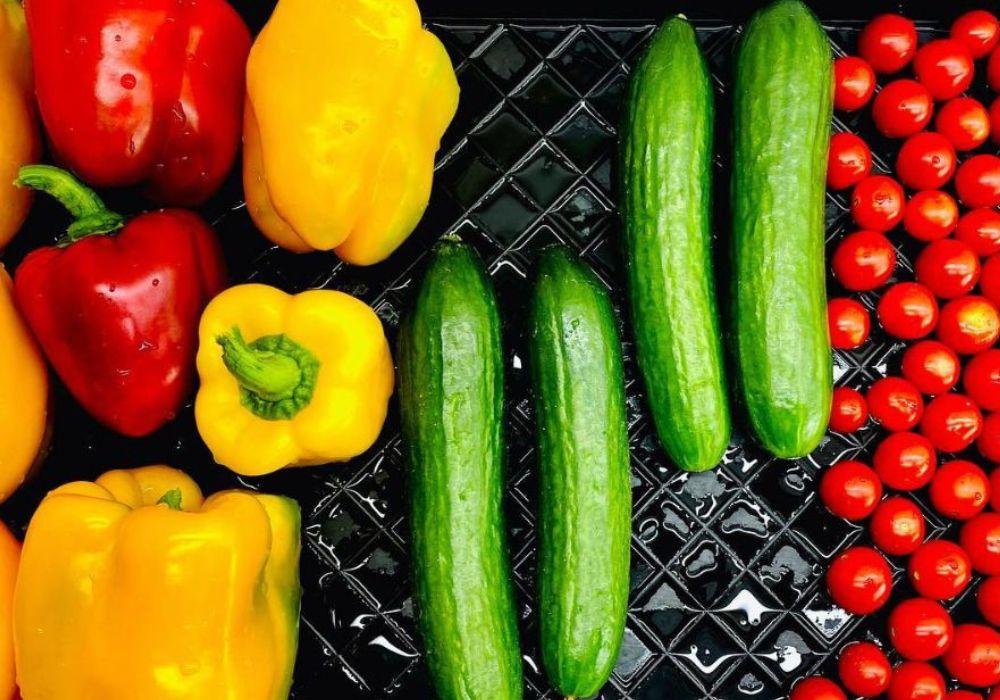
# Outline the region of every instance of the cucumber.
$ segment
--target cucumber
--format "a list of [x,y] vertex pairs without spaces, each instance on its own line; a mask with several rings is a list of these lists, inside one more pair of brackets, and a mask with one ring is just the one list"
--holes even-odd
[[804,457],[817,447],[827,428],[831,408],[832,360],[826,305],[824,244],[825,226],[825,180],[832,113],[832,63],[829,39],[811,11],[799,0],[779,0],[758,13],[750,20],[737,55],[734,97],[734,150],[732,191],[735,291],[736,354],[749,419],[760,442],[778,458]]
[[473,250],[456,239],[445,239],[436,247],[410,316],[403,322],[398,340],[399,388],[403,432],[409,465],[409,491],[415,595],[430,675],[439,697],[445,700],[505,700],[522,698],[522,671],[502,508],[504,476],[503,411],[503,370],[500,323],[493,290]]
[[712,260],[711,191],[712,187],[713,97],[709,73],[690,23],[678,16],[667,21],[657,32],[632,76],[622,131],[621,168],[621,202],[628,287],[638,358],[659,439],[671,459],[685,471],[702,471],[718,465],[729,443],[731,423]]
[[607,681],[616,662],[625,626],[629,587],[630,531],[630,470],[625,395],[620,342],[612,306],[606,292],[594,275],[561,247],[543,252],[532,302],[530,324],[530,352],[538,427],[540,496],[539,592],[542,662],[553,685],[563,696],[580,698],[594,696]]

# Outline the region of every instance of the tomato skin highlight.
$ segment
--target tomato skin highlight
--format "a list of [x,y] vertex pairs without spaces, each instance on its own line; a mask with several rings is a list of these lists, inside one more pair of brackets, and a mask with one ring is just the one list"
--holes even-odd
[[837,463],[825,470],[821,478],[819,489],[821,499],[828,510],[835,515],[849,521],[863,520],[872,514],[881,499],[883,491],[882,484],[877,475],[871,468],[860,462],[849,460]]
[[890,614],[888,624],[890,641],[895,649],[905,658],[912,661],[928,661],[942,656],[952,642],[954,626],[950,615],[944,607],[938,602],[922,598],[913,598],[899,604]]
[[913,501],[901,496],[895,496],[886,499],[877,507],[869,523],[869,530],[873,542],[879,550],[892,556],[908,556],[918,549],[924,541],[926,534],[926,521],[918,506]]
[[983,296],[968,295],[948,302],[941,310],[937,330],[938,338],[958,353],[964,355],[973,355],[992,347],[1000,337],[1000,313],[995,305]]
[[977,572],[989,576],[1000,575],[1000,513],[990,512],[983,512],[966,522],[963,526],[960,533],[960,544],[967,554],[973,567]]
[[953,299],[970,293],[979,281],[981,270],[979,258],[969,245],[949,237],[932,242],[920,253],[915,264],[916,278],[918,282],[926,286],[938,297],[944,299]]
[[901,369],[904,377],[925,394],[934,396],[948,392],[957,385],[961,372],[961,366],[957,354],[945,344],[934,340],[922,340],[908,347],[903,356]]
[[946,684],[943,676],[935,667],[925,662],[905,661],[894,668],[893,674],[888,695],[888,700],[943,700],[946,690]]
[[1000,411],[1000,349],[990,349],[976,355],[967,363],[964,373],[963,385],[967,394],[982,410],[991,411]]
[[846,236],[837,246],[831,262],[834,275],[845,288],[851,291],[870,291],[881,287],[891,278],[896,266],[897,258],[894,246],[882,232],[860,230]]
[[918,192],[911,197],[904,212],[904,227],[911,236],[922,241],[935,241],[946,237],[956,228],[959,217],[958,205],[950,195],[940,190],[926,190]]
[[978,407],[965,395],[954,393],[948,393],[934,398],[926,406],[919,430],[934,446],[937,450],[948,453],[959,453],[969,447],[980,435],[983,425],[983,417]]
[[836,298],[828,301],[828,320],[832,346],[837,349],[851,350],[859,347],[867,341],[870,331],[870,317],[866,308],[855,300],[847,298]]
[[952,39],[961,43],[975,60],[988,56],[1000,39],[1000,25],[996,16],[985,10],[972,10],[958,17],[951,26],[950,35]]
[[872,156],[869,146],[858,136],[849,132],[838,132],[831,137],[830,149],[828,159],[827,184],[830,189],[837,190],[843,190],[851,187],[870,175],[872,167]]
[[877,308],[878,318],[883,328],[892,336],[906,340],[913,340],[925,337],[933,331],[938,322],[939,310],[934,294],[923,285],[917,283],[901,282],[892,286],[882,295]]
[[957,596],[968,587],[972,576],[972,565],[969,557],[963,548],[954,543],[942,539],[923,543],[911,556],[908,565],[908,574],[912,585],[919,595],[934,600],[948,600]]
[[957,154],[951,141],[942,134],[934,132],[921,132],[907,138],[900,149],[896,162],[896,172],[902,183],[913,190],[935,190],[944,187],[953,177],[957,169]]
[[946,100],[956,97],[968,89],[972,82],[975,68],[973,57],[963,44],[952,39],[938,39],[926,43],[917,50],[914,60],[914,71],[917,78],[930,93],[935,100]]
[[988,626],[977,624],[965,624],[956,626],[953,643],[942,659],[945,669],[957,680],[966,685],[979,688],[988,688],[1000,683],[1000,632]]
[[841,553],[834,559],[827,573],[827,585],[831,596],[835,603],[848,612],[857,615],[871,614],[881,608],[888,601],[892,588],[892,578],[891,571],[884,557],[875,550],[867,547],[853,547]]
[[867,422],[869,415],[867,404],[862,394],[857,390],[846,387],[836,387],[833,392],[831,417],[829,426],[832,430],[844,434],[849,434],[857,431]]
[[864,27],[859,38],[858,52],[872,67],[878,73],[895,73],[906,67],[915,55],[917,44],[917,33],[915,24],[909,19],[897,14],[888,13],[877,16]]
[[875,471],[885,486],[900,491],[913,491],[927,485],[932,479],[937,467],[937,455],[931,442],[924,436],[910,432],[896,432],[884,438],[875,449],[873,460]]
[[877,646],[869,642],[856,642],[848,645],[842,650],[838,660],[838,673],[842,684],[852,694],[867,698],[877,697],[885,692],[888,688],[891,675],[891,666],[884,652]]
[[853,190],[851,202],[851,213],[856,223],[864,229],[884,232],[892,229],[903,220],[905,205],[905,195],[902,187],[893,178],[883,175],[872,175],[860,181]]
[[991,208],[977,208],[968,212],[961,217],[958,224],[955,237],[970,246],[980,257],[985,257],[1000,253],[1000,213]]
[[797,683],[789,696],[789,700],[847,700],[846,696],[836,684],[828,679],[816,675],[802,680]]
[[929,493],[932,505],[939,514],[948,518],[961,521],[968,520],[977,515],[987,506],[990,498],[991,488],[988,476],[979,466],[972,462],[964,460],[955,460],[944,464],[938,469],[931,483]]
[[968,159],[957,168],[955,179],[955,186],[960,200],[967,206],[971,208],[994,207],[1000,204],[1000,157],[989,154],[979,154]]
[[973,150],[984,144],[991,134],[991,116],[982,103],[972,97],[955,97],[939,107],[935,119],[935,127],[938,132],[950,141],[956,150],[961,151]]
[[855,111],[862,108],[870,101],[875,89],[875,74],[869,63],[862,58],[854,56],[844,56],[834,60],[834,77],[835,81],[834,102],[835,109],[842,111]]
[[932,96],[926,87],[913,80],[900,79],[887,84],[874,98],[872,115],[877,129],[885,136],[891,138],[904,138],[920,132],[930,123],[934,108]]
[[887,430],[895,432],[907,431],[919,424],[924,410],[923,398],[918,389],[905,379],[898,377],[885,377],[872,384],[866,396],[871,416]]

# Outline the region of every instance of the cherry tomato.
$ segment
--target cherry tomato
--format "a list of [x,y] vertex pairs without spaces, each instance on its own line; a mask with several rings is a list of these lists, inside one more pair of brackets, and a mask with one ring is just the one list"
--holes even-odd
[[904,214],[904,227],[909,234],[918,240],[929,241],[940,239],[946,237],[956,228],[959,217],[958,205],[952,197],[946,193],[938,190],[927,190],[918,192],[912,196],[906,206]]
[[990,130],[991,132],[993,143],[1000,143],[1000,98],[995,98],[992,102],[989,109]]
[[982,456],[991,461],[1000,462],[1000,413],[990,413],[984,420],[982,432],[977,440],[977,448]]
[[905,207],[905,196],[902,187],[892,178],[882,175],[873,175],[864,179],[855,186],[852,196],[851,210],[854,220],[863,228],[883,232],[892,229],[902,221]]
[[861,230],[848,235],[840,242],[833,256],[832,267],[835,276],[846,289],[853,291],[870,291],[882,286],[889,280],[895,269],[897,259],[894,246],[884,234],[875,231]]
[[956,97],[943,104],[938,110],[935,119],[935,127],[939,133],[949,140],[956,150],[963,151],[972,150],[979,147],[989,138],[991,130],[990,116],[983,104],[974,98],[966,97]]
[[1000,92],[1000,51],[994,49],[990,54],[987,66],[987,82],[990,88],[996,92]]
[[842,132],[832,135],[828,160],[827,183],[829,188],[835,190],[842,190],[854,186],[870,174],[872,166],[872,156],[869,146],[858,136],[849,132]]
[[875,87],[875,75],[871,66],[863,58],[852,56],[838,57],[834,62],[835,89],[834,96],[834,106],[837,110],[848,111],[855,111],[865,106],[872,97]]
[[882,484],[875,472],[863,463],[848,460],[840,462],[830,467],[824,472],[820,482],[819,491],[821,499],[829,511],[835,515],[850,521],[863,520],[872,514],[882,497]]
[[920,422],[924,409],[923,398],[915,386],[906,380],[898,377],[888,377],[879,380],[872,384],[867,393],[867,398],[870,414],[887,430],[895,432],[910,430]]
[[917,34],[915,24],[909,19],[897,14],[883,14],[874,18],[863,30],[859,38],[859,53],[872,67],[877,73],[894,73],[901,70],[913,59],[917,45]]
[[969,158],[958,167],[955,179],[955,185],[960,200],[967,206],[971,208],[986,207],[994,207],[1000,204],[1000,157],[989,154],[980,154]]
[[917,78],[927,89],[935,100],[946,100],[956,97],[965,91],[971,85],[974,74],[974,60],[967,48],[962,44],[952,39],[937,39],[924,44],[916,53],[914,60],[914,71]]
[[948,302],[941,311],[937,330],[938,338],[960,354],[975,354],[992,347],[1000,336],[1000,313],[995,305],[986,298],[979,296],[966,296]]
[[868,339],[870,331],[870,318],[867,309],[855,300],[847,298],[838,298],[829,300],[828,309],[828,321],[830,330],[832,346],[837,349],[851,350],[860,346]]
[[841,682],[848,691],[854,695],[866,698],[876,697],[884,693],[888,688],[891,675],[891,666],[884,652],[877,646],[869,642],[858,642],[847,645],[842,651],[838,661],[838,670]]
[[991,208],[978,208],[968,212],[961,217],[958,224],[955,237],[970,246],[981,257],[989,256],[1000,252],[1000,213]]
[[933,340],[924,340],[911,345],[904,353],[902,361],[902,375],[924,394],[935,395],[946,393],[956,386],[959,380],[961,368],[957,354],[941,342]]
[[914,661],[927,661],[937,658],[943,654],[951,643],[954,628],[951,617],[945,608],[938,602],[921,598],[913,598],[898,605],[890,614],[888,624],[890,640],[895,649],[906,659]]
[[976,624],[963,624],[955,627],[953,643],[942,659],[945,668],[949,674],[961,683],[974,687],[987,688],[1000,683],[1000,632],[988,626]]
[[908,187],[915,190],[933,190],[943,188],[951,179],[957,170],[957,157],[955,149],[950,140],[937,132],[921,132],[909,137],[902,146],[896,160],[896,171],[901,181]]
[[930,123],[933,112],[933,99],[926,87],[913,80],[899,79],[888,84],[875,97],[872,114],[876,126],[883,135],[892,138],[904,138],[920,132]]
[[833,682],[823,677],[816,676],[802,679],[797,683],[789,696],[789,700],[847,700],[844,692]]
[[977,592],[977,604],[981,613],[986,620],[995,626],[1000,627],[1000,576],[995,576],[987,579],[981,583]]
[[1000,465],[993,467],[991,474],[991,508],[996,512],[1000,512]]
[[926,662],[906,661],[896,666],[893,673],[888,694],[888,700],[943,700],[946,690],[946,684],[944,678],[938,670]]
[[967,364],[964,375],[963,385],[967,394],[981,409],[989,411],[1000,411],[1000,349],[991,349],[974,356]]
[[974,517],[963,525],[960,535],[960,543],[970,559],[972,566],[977,572],[989,576],[1000,575],[1000,513],[990,512],[984,512]]
[[898,338],[910,340],[921,338],[929,334],[937,324],[939,312],[937,303],[932,292],[924,286],[917,283],[902,282],[892,286],[882,295],[877,308],[878,318],[883,328],[890,334]]
[[890,435],[883,439],[876,448],[873,457],[873,462],[876,473],[883,483],[890,488],[901,491],[911,491],[921,488],[930,482],[936,470],[937,464],[936,453],[930,441],[923,436],[910,432],[899,432]]
[[974,59],[979,59],[987,56],[1000,40],[1000,24],[993,14],[984,10],[973,10],[962,15],[955,20],[951,27],[950,34],[951,38],[961,43],[969,52]]
[[937,600],[945,600],[953,598],[960,594],[971,583],[972,567],[968,554],[956,544],[945,540],[936,540],[923,543],[910,557],[908,568],[909,577],[914,588],[921,596]]
[[871,614],[882,607],[888,601],[892,588],[892,576],[891,571],[884,557],[875,550],[867,547],[852,547],[839,555],[834,559],[827,573],[827,586],[834,602],[849,613],[859,615]]
[[926,286],[939,298],[951,299],[970,293],[977,283],[981,272],[979,259],[971,247],[964,243],[950,238],[932,241],[918,256],[915,267],[917,281]]
[[971,691],[963,690],[952,690],[947,693],[944,700],[984,700],[980,694]]
[[1000,308],[1000,254],[989,257],[983,265],[980,281],[980,289],[983,295],[997,307]]
[[931,483],[929,493],[932,504],[938,513],[953,520],[967,520],[979,514],[989,502],[991,490],[989,479],[985,472],[974,463],[963,460],[956,460],[941,465]]
[[836,387],[833,392],[831,417],[829,425],[830,429],[843,434],[853,433],[859,429],[867,422],[869,415],[866,401],[860,392],[854,389],[846,387]]
[[875,510],[869,524],[869,528],[873,543],[882,551],[893,556],[906,556],[913,553],[924,541],[926,530],[925,518],[919,508],[910,500],[904,497],[898,496],[885,499]]
[[930,440],[936,449],[948,453],[958,453],[969,447],[976,439],[982,431],[983,419],[978,407],[967,397],[961,394],[949,393],[933,398],[925,409],[920,428],[921,433]]

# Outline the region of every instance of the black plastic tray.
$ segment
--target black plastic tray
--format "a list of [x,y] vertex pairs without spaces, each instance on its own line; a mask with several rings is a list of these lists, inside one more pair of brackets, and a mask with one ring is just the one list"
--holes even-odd
[[[424,15],[453,55],[463,92],[459,114],[444,141],[432,203],[416,235],[386,263],[369,269],[345,267],[329,254],[298,256],[273,248],[257,233],[243,207],[238,176],[203,210],[223,240],[234,283],[254,279],[294,292],[313,287],[337,288],[355,294],[376,308],[393,337],[429,245],[445,231],[457,231],[480,251],[496,284],[506,325],[509,454],[508,525],[521,617],[528,699],[552,695],[538,666],[534,593],[536,481],[531,409],[520,323],[533,258],[542,247],[559,240],[580,253],[612,290],[621,309],[621,277],[614,189],[615,130],[629,67],[659,18],[682,9],[695,19],[718,89],[718,225],[723,245],[727,230],[728,94],[733,50],[741,21],[758,2],[732,10],[723,2],[661,4],[624,0],[613,3],[511,2],[504,4],[427,0]],[[870,427],[851,437],[830,435],[812,457],[796,461],[776,461],[738,432],[720,470],[694,476],[677,471],[658,446],[631,359],[628,365],[634,508],[632,591],[627,631],[619,665],[601,698],[766,699],[785,697],[794,679],[830,667],[837,651],[849,640],[883,635],[884,617],[855,618],[835,608],[824,591],[821,579],[831,555],[866,533],[827,514],[815,496],[816,473],[828,464],[863,452],[878,431]],[[393,414],[375,448],[350,464],[284,472],[265,479],[241,480],[213,463],[196,432],[189,406],[175,422],[147,440],[127,440],[101,429],[58,388],[53,449],[39,476],[0,510],[20,535],[42,493],[64,481],[95,476],[106,469],[164,462],[189,470],[207,491],[239,485],[295,496],[304,510],[303,615],[293,697],[297,700],[356,697],[431,698],[412,609],[398,418]],[[845,1],[817,7],[839,52],[851,52],[862,21],[877,11],[902,9],[919,18],[933,18],[941,5]],[[837,382],[858,387],[893,367],[900,346],[877,333],[859,352],[835,354]],[[52,204],[41,199],[26,229],[3,258],[13,268],[28,249],[53,240],[65,220]],[[883,164],[891,162],[891,145],[877,138],[866,115],[835,127],[858,130],[871,140]],[[851,228],[843,197],[829,197],[828,220],[831,241]],[[273,3],[238,2],[255,30],[264,22]],[[975,617],[972,589],[953,603],[957,620]],[[139,198],[120,192],[108,197],[125,212],[145,207]],[[925,506],[931,537],[944,534],[948,526]],[[951,16],[921,25],[926,34],[944,26]],[[911,275],[905,249],[898,276]],[[480,19],[476,16],[529,18],[513,20]],[[896,561],[897,583],[907,587]],[[950,13],[970,3],[952,2]]]

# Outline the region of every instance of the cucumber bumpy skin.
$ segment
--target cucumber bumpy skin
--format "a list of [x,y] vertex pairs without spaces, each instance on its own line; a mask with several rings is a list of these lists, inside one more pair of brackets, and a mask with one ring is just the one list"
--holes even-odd
[[401,416],[410,470],[409,489],[415,594],[431,677],[438,696],[444,700],[519,700],[522,696],[522,670],[502,507],[504,476],[503,414],[503,370],[500,323],[492,287],[472,249],[454,239],[445,239],[436,247],[412,312],[401,327],[398,348]]
[[672,460],[685,471],[705,471],[719,464],[730,441],[731,423],[712,256],[711,198],[714,106],[710,76],[691,24],[676,16],[659,28],[633,74],[622,131],[621,182],[625,256],[637,355],[659,439]]
[[598,278],[563,248],[552,248],[542,254],[531,306],[531,359],[538,430],[540,498],[539,553],[540,638],[543,664],[554,687],[564,696],[581,698],[596,695],[609,678],[617,659],[625,627],[629,588],[631,484],[627,423],[620,339],[612,305]]
[[817,448],[827,428],[831,408],[832,360],[826,306],[824,238],[825,234],[825,180],[832,114],[832,60],[829,39],[811,11],[799,0],[779,0],[753,16],[745,32],[736,61],[732,189],[737,355],[746,407],[754,430],[761,443],[779,458],[799,458]]

